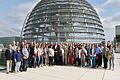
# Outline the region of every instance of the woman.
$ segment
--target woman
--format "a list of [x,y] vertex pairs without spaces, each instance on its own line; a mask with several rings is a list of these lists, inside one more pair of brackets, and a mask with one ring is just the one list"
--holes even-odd
[[20,51],[20,47],[17,47],[17,49],[15,53],[14,54],[15,67],[15,74],[17,71],[18,73],[21,65],[21,63],[22,55]]
[[80,62],[79,57],[79,51],[78,47],[76,47],[75,52],[75,62],[76,66],[79,66]]
[[47,44],[46,43],[44,50],[44,54],[45,62],[45,66],[48,65],[49,59],[48,60],[49,49]]
[[70,65],[73,65],[73,60],[74,52],[71,46],[70,45],[69,53],[68,51],[69,57]]
[[22,48],[23,60],[23,71],[26,71],[28,66],[28,61],[29,53],[26,47],[26,46],[25,44],[23,50]]
[[79,51],[79,58],[81,58],[81,66],[84,67],[85,67],[85,57],[87,56],[87,52],[85,48],[84,49],[84,45],[82,45],[80,50]]
[[[38,51],[38,67],[42,66],[43,64],[43,52],[40,45],[38,47],[37,53]],[[41,66],[40,63],[40,59],[41,61]]]
[[96,53],[95,48],[93,43],[89,53],[92,64],[92,68],[95,68],[96,66],[96,61],[95,63],[96,57]]
[[111,44],[108,55],[109,65],[109,69],[110,71],[112,66],[112,71],[114,71],[114,57],[113,46]]
[[49,52],[49,66],[54,66],[54,52],[53,47],[54,46],[50,45]]
[[37,48],[35,43],[34,50],[34,68],[36,68],[36,64],[37,54]]

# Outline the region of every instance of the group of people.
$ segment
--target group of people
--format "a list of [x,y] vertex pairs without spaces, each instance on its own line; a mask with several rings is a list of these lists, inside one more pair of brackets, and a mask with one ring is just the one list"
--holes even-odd
[[46,43],[39,43],[35,41],[36,40],[30,42],[30,44],[26,41],[28,40],[24,40],[21,45],[17,42],[13,41],[12,45],[9,45],[9,47],[6,51],[5,53],[7,69],[7,74],[9,74],[9,72],[14,72],[16,73],[20,71],[27,71],[27,68],[34,68],[38,67],[39,68],[45,66],[52,66],[59,65],[64,66],[62,65],[69,66],[67,65],[72,66],[88,67],[97,68],[102,67],[102,63],[104,63],[104,67],[103,68],[107,69],[108,67],[108,61],[109,63],[109,70],[114,70],[114,55],[113,46],[112,46],[109,41],[108,43],[103,45],[104,44],[94,44],[82,43],[84,44],[76,43],[59,43],[55,42],[55,45],[53,42],[49,43],[45,42]]

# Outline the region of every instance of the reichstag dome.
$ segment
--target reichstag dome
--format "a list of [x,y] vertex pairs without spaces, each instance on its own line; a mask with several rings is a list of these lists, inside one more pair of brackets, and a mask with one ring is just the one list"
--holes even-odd
[[95,9],[85,0],[40,0],[35,6],[29,13],[27,16],[23,26],[21,34],[23,39],[30,40],[28,41],[35,40],[41,42],[70,42],[87,43],[99,43],[105,40],[104,37],[104,30],[102,24],[98,15]]

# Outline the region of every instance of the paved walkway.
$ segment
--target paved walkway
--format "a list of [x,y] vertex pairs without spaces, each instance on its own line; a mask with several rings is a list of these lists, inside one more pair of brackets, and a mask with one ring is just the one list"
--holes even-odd
[[49,67],[45,67],[33,69],[28,69],[28,71],[27,72],[17,73],[16,74],[12,73],[10,74],[6,74],[5,71],[0,72],[0,80],[120,80],[120,54],[116,54],[115,57],[116,57],[115,60],[115,71],[106,70],[102,69],[95,69],[87,68],[83,68],[68,66],[64,66],[60,67],[62,66]]

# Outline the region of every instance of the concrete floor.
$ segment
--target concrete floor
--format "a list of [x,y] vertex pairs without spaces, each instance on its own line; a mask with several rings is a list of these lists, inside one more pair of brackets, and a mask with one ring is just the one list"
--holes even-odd
[[115,57],[115,70],[113,71],[101,69],[94,69],[88,68],[84,68],[69,66],[64,66],[60,67],[62,66],[49,67],[45,67],[33,69],[28,69],[28,71],[26,72],[19,73],[13,74],[15,73],[8,74],[7,75],[5,71],[1,71],[0,74],[0,80],[120,80],[120,54],[116,54]]

